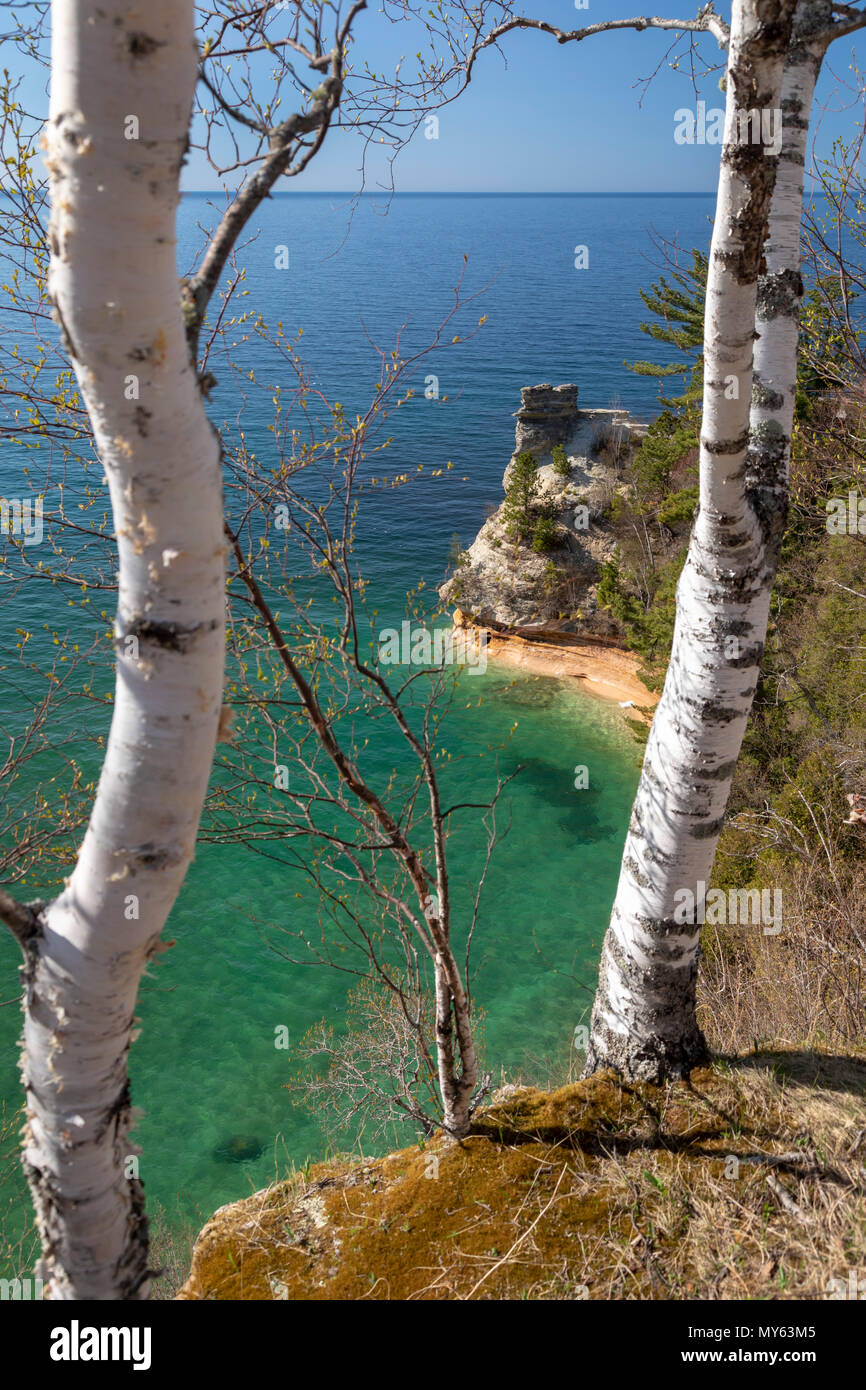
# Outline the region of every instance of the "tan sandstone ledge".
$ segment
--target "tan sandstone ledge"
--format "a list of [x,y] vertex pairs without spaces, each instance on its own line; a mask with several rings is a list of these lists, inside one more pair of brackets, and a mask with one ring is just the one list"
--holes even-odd
[[[635,653],[598,639],[590,641],[564,633],[554,641],[549,638],[527,638],[515,633],[506,634],[490,628],[479,629],[460,609],[454,612],[454,627],[488,632],[487,658],[497,664],[541,676],[575,679],[587,694],[621,706],[652,707],[659,701],[659,693],[650,691],[639,678],[640,659]],[[628,717],[642,719],[638,708],[626,708]]]

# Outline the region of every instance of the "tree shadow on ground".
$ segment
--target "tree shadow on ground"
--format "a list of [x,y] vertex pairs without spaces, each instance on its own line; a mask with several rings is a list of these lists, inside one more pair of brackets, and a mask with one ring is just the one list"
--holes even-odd
[[779,1079],[786,1079],[824,1091],[866,1095],[866,1057],[802,1050],[765,1050],[746,1055],[719,1058],[737,1069],[750,1069],[763,1072],[772,1072]]

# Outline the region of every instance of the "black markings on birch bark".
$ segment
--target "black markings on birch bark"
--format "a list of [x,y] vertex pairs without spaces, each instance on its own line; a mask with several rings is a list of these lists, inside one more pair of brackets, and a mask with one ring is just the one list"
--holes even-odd
[[722,439],[702,438],[701,443],[702,447],[712,454],[731,455],[738,453],[745,449],[748,443],[749,434],[747,429],[743,434],[733,439]]
[[800,271],[787,268],[779,272],[766,274],[759,278],[756,311],[758,319],[767,321],[781,314],[792,316],[797,314],[804,287]]
[[164,650],[180,653],[186,653],[197,637],[203,633],[214,631],[217,625],[212,619],[209,623],[184,625],[177,623],[140,618],[136,618],[123,626],[119,625],[115,637],[115,645],[119,647],[128,638],[136,638],[141,645],[152,644]]
[[781,409],[784,403],[784,395],[770,387],[763,384],[757,373],[753,377],[751,404],[772,411],[777,411]]
[[134,60],[147,57],[165,45],[163,43],[142,32],[131,32],[127,38],[127,50]]

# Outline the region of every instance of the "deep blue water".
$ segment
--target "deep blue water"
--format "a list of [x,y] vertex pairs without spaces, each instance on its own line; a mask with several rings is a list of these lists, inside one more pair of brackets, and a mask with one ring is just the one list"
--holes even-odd
[[[252,224],[238,263],[246,269],[250,300],[272,326],[280,320],[289,336],[303,329],[301,349],[305,366],[330,397],[360,410],[371,400],[379,364],[366,336],[389,351],[403,325],[402,355],[424,348],[454,304],[454,288],[463,272],[463,295],[477,295],[444,333],[445,345],[426,358],[415,379],[418,394],[388,425],[396,440],[389,466],[396,473],[421,463],[432,469],[450,461],[462,481],[412,497],[411,517],[403,495],[381,501],[359,538],[375,553],[382,538],[390,538],[387,581],[404,592],[420,576],[438,579],[452,530],[471,541],[487,504],[501,501],[501,476],[513,445],[513,417],[524,384],[576,381],[585,406],[623,405],[640,415],[656,410],[655,382],[625,370],[624,361],[664,357],[665,345],[653,344],[638,328],[648,316],[639,294],[664,270],[652,232],[686,251],[709,244],[714,195],[402,195],[388,201],[365,197],[356,208],[345,196],[288,194],[273,198]],[[187,195],[183,201],[179,261],[184,270],[193,263],[201,227],[213,226],[216,205],[208,195]],[[235,394],[216,362],[215,403]],[[439,378],[440,400],[424,399],[424,380],[430,372]],[[488,320],[470,341],[451,346],[451,337],[474,331],[482,314]],[[589,268],[574,269],[577,246],[588,248]],[[277,247],[288,249],[289,269],[276,269]],[[247,422],[256,419],[255,407],[248,406]]]

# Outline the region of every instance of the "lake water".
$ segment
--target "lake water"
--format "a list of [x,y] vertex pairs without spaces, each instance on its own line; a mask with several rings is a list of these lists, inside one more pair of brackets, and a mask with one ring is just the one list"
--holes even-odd
[[[369,494],[360,513],[357,557],[370,581],[383,626],[400,626],[407,590],[423,580],[431,590],[442,581],[453,534],[470,543],[489,505],[499,503],[521,385],[575,381],[586,407],[620,404],[648,417],[655,409],[654,383],[626,371],[623,362],[660,354],[638,330],[646,312],[638,295],[661,271],[650,230],[685,249],[709,244],[712,196],[399,196],[386,205],[366,198],[352,214],[344,197],[293,193],[271,199],[255,220],[237,260],[246,270],[245,301],[292,334],[303,328],[303,359],[317,385],[352,410],[366,406],[378,375],[369,337],[387,347],[405,321],[404,352],[423,345],[453,304],[453,288],[465,266],[464,292],[485,290],[445,336],[468,333],[484,314],[488,320],[471,341],[441,348],[423,364],[417,396],[388,424],[395,441],[378,473],[454,467],[447,479]],[[340,1026],[345,1004],[346,978],[324,969],[291,965],[274,951],[271,928],[315,926],[316,896],[295,876],[240,847],[202,845],[166,930],[177,943],[145,982],[141,1000],[141,1036],[130,1056],[134,1102],[144,1113],[137,1132],[147,1195],[185,1216],[204,1217],[216,1206],[263,1184],[289,1162],[322,1155],[324,1139],[314,1116],[291,1107],[284,1084],[295,1067],[291,1054],[274,1048],[275,1030],[284,1025],[293,1044],[320,1017]],[[449,752],[448,790],[459,798],[489,790],[494,772],[524,768],[507,795],[511,827],[494,860],[476,936],[476,998],[486,1012],[486,1059],[496,1076],[531,1070],[537,1058],[567,1055],[571,1035],[591,999],[598,952],[612,900],[640,758],[618,710],[592,701],[563,681],[500,674],[465,677],[443,733]],[[37,686],[16,664],[15,626],[34,629],[32,654],[47,660],[51,629],[85,621],[62,590],[27,583],[11,593],[2,612],[3,718],[11,725]],[[17,950],[0,938],[0,1098],[17,1105]],[[467,821],[452,846],[452,877],[462,913],[482,863],[482,835]],[[186,272],[214,211],[207,195],[185,197],[180,213],[179,268]],[[7,448],[0,464],[2,495],[20,495],[22,466],[38,476],[43,456]],[[214,1154],[223,1140],[239,1133],[263,1144],[260,1157],[239,1165]],[[218,359],[212,413],[217,422],[235,408],[238,388]],[[243,417],[248,441],[267,458],[266,407],[257,399]],[[64,732],[107,726],[108,708],[94,704],[69,712]],[[269,353],[254,339],[235,350],[240,368],[268,375]],[[391,757],[387,741],[375,750],[374,771],[385,778]],[[590,789],[574,790],[575,765],[589,767]],[[438,376],[439,400],[423,397],[424,378]],[[588,248],[588,269],[575,269],[575,247]],[[51,886],[47,880],[26,885],[27,897]]]

